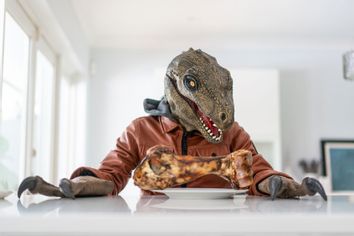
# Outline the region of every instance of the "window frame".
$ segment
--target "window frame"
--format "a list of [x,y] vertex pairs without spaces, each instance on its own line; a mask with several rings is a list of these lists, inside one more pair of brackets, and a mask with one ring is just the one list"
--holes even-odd
[[50,150],[51,154],[50,159],[52,173],[50,177],[49,181],[53,181],[56,175],[56,170],[55,166],[57,154],[56,155],[57,145],[57,133],[56,135],[58,119],[57,121],[59,92],[58,81],[60,77],[59,57],[44,37],[18,1],[14,0],[0,0],[0,6],[3,6],[0,11],[0,76],[0,103],[2,98],[3,68],[3,55],[6,14],[7,13],[14,19],[28,37],[29,40],[27,86],[26,97],[25,120],[25,128],[24,135],[22,138],[23,148],[24,152],[20,154],[19,179],[20,180],[31,174],[32,169],[34,120],[35,85],[36,81],[37,53],[39,51],[48,59],[53,66],[54,70],[54,76],[53,95],[51,110],[51,115],[53,118],[51,122],[51,145]]

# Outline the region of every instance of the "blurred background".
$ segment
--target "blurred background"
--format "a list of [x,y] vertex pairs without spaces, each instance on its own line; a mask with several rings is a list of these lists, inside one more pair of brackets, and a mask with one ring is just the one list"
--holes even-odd
[[[0,188],[15,189],[21,179],[29,175],[40,175],[55,184],[60,178],[68,177],[75,168],[82,165],[98,167],[99,163],[111,149],[115,149],[115,142],[125,128],[133,119],[145,115],[142,105],[143,99],[148,97],[158,99],[163,95],[163,78],[167,65],[177,55],[191,47],[202,50],[216,57],[219,63],[230,71],[234,80],[235,118],[250,134],[258,149],[275,168],[289,173],[300,180],[305,174],[303,163],[319,163],[321,159],[320,140],[325,138],[336,139],[354,139],[354,82],[343,78],[343,54],[354,49],[354,1],[348,0],[187,0],[0,0],[0,71],[2,76],[0,82]],[[130,182],[123,194],[138,194],[137,189]],[[321,173],[315,164],[312,172],[316,175]]]

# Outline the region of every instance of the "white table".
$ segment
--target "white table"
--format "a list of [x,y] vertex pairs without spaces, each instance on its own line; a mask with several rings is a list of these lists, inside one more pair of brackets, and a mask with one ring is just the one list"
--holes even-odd
[[219,200],[176,200],[158,197],[146,197],[139,200],[134,211],[130,209],[125,200],[121,196],[113,197],[81,198],[76,200],[66,199],[49,198],[37,195],[33,196],[23,196],[20,201],[13,195],[4,200],[0,200],[0,235],[59,235],[175,235],[225,235],[288,235],[354,235],[354,196],[329,196],[328,202],[323,201],[319,196],[302,198],[301,200],[280,200],[272,201],[268,198],[250,196]]

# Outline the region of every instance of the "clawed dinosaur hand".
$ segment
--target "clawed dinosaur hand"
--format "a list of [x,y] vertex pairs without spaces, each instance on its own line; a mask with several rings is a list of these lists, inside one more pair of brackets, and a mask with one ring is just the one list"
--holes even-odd
[[301,184],[298,183],[291,179],[281,176],[273,175],[264,180],[260,183],[258,185],[259,190],[270,195],[270,196],[273,201],[276,197],[279,198],[296,198],[302,196],[308,195],[312,196],[319,193],[322,198],[327,202],[327,196],[324,189],[319,181],[313,178],[307,177],[303,179]]
[[74,199],[75,197],[84,196],[99,196],[106,195],[112,193],[115,184],[111,181],[100,179],[90,176],[80,176],[75,178],[71,180],[65,178],[60,181],[59,187],[56,186],[49,183],[44,180],[39,176],[31,176],[24,179],[20,185],[17,194],[19,199],[23,192],[27,189],[33,194],[40,194],[48,196],[53,196],[65,198],[70,198]]
[[47,196],[65,197],[58,187],[51,184],[45,181],[39,176],[32,176],[25,178],[21,183],[17,192],[18,198],[20,198],[23,192],[27,189],[33,194],[37,194],[38,193]]

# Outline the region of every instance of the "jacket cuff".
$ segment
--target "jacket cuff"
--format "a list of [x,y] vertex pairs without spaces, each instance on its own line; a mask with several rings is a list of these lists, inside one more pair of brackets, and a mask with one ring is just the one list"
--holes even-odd
[[290,176],[284,173],[273,170],[265,170],[257,173],[254,177],[253,183],[250,188],[249,190],[249,194],[252,195],[262,196],[267,195],[269,195],[265,193],[260,191],[257,186],[260,183],[265,179],[273,175],[275,175],[282,176],[287,178],[292,179]]
[[88,167],[79,167],[71,174],[70,179],[77,178],[75,177],[82,176],[86,176],[88,175],[96,177],[100,179],[104,179],[109,180],[111,179],[104,178],[106,177],[98,170],[94,168]]

